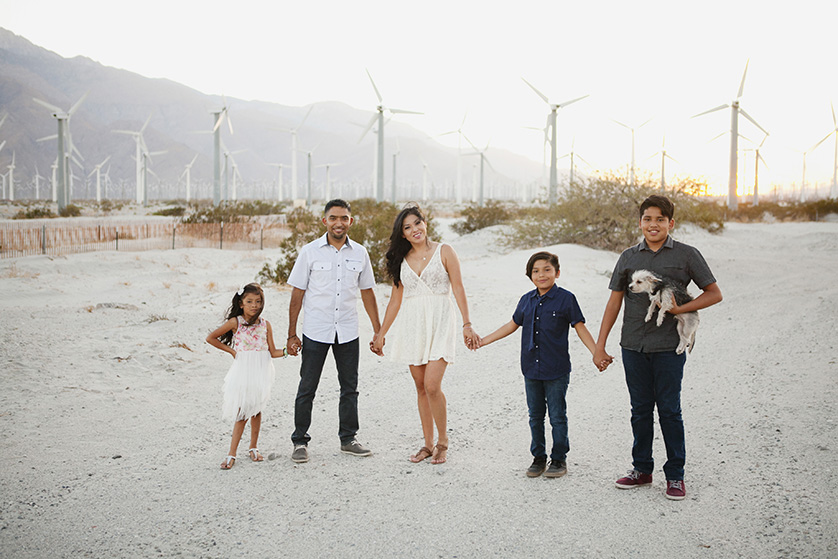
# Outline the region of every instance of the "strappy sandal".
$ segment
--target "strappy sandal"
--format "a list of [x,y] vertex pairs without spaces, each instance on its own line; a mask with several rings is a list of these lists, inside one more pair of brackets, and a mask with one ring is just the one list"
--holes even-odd
[[418,463],[432,456],[433,454],[432,450],[423,445],[416,454],[410,456],[409,460],[414,463]]
[[443,464],[447,462],[447,454],[448,446],[443,444],[437,444],[434,448],[435,451],[438,450],[441,452],[446,452],[446,457],[441,460],[437,458],[432,458],[431,463],[436,465]]
[[222,471],[223,470],[228,470],[232,468],[235,463],[236,459],[236,457],[231,455],[228,455],[225,459],[221,466]]
[[250,454],[252,461],[257,462],[263,461],[264,459],[262,455],[260,453],[258,448],[254,447],[248,450],[249,455]]

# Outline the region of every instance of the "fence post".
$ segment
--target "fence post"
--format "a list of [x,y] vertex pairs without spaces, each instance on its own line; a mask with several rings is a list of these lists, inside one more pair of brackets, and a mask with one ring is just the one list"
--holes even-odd
[[116,228],[115,245],[115,250],[118,251],[119,239],[119,227]]
[[260,250],[263,250],[263,240],[264,224],[260,225]]
[[220,250],[223,249],[223,232],[224,228],[223,226],[224,224],[223,219],[220,223]]
[[172,248],[174,251],[175,247],[175,239],[176,225],[173,224],[172,233]]
[[42,254],[46,254],[46,241],[45,224],[42,224]]

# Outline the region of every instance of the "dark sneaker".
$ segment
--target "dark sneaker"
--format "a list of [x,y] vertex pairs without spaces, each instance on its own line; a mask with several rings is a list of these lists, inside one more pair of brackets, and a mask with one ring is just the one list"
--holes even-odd
[[291,456],[292,461],[296,463],[304,463],[309,461],[309,455],[307,450],[307,446],[303,444],[299,444],[294,446],[295,447],[293,452]]
[[683,480],[667,480],[667,488],[665,494],[666,498],[672,500],[684,500],[686,495],[685,486]]
[[341,445],[341,452],[360,457],[364,457],[369,456],[373,453],[370,450],[365,448],[353,438],[349,443]]
[[566,461],[560,460],[551,460],[547,469],[543,476],[550,478],[556,478],[564,476],[567,472]]
[[547,460],[546,456],[544,457],[536,457],[533,461],[531,466],[527,469],[526,474],[529,477],[537,477],[541,475],[545,470],[547,466]]
[[652,484],[652,474],[645,474],[635,470],[630,470],[626,476],[619,479],[615,482],[616,487],[622,489],[629,489]]

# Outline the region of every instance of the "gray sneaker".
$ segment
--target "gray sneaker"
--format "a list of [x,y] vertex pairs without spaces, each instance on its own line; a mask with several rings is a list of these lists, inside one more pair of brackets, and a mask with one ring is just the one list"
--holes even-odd
[[551,460],[547,469],[545,473],[544,472],[544,477],[551,478],[555,478],[564,476],[567,472],[566,462],[562,460]]
[[341,444],[341,452],[352,455],[360,457],[370,456],[372,453],[370,450],[365,448],[359,443],[354,439],[346,444]]
[[532,464],[526,471],[526,475],[529,477],[537,477],[541,475],[545,470],[547,463],[546,457],[535,457]]
[[294,446],[294,450],[291,456],[292,461],[296,463],[304,463],[309,461],[309,455],[307,450],[307,446],[303,444],[298,444]]

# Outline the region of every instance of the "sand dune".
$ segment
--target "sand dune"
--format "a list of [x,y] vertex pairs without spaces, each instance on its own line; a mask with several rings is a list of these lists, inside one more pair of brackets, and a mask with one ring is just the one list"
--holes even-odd
[[[529,434],[516,335],[472,354],[462,349],[446,376],[451,446],[448,465],[410,464],[406,457],[422,445],[413,386],[407,371],[367,352],[361,355],[360,439],[376,453],[365,460],[340,454],[337,436],[337,379],[328,362],[314,407],[310,463],[295,466],[290,460],[293,407],[299,359],[275,360],[279,378],[263,426],[260,448],[279,457],[256,465],[246,458],[247,431],[235,467],[228,473],[217,468],[229,443],[231,426],[221,419],[219,390],[230,359],[202,341],[220,320],[234,290],[251,279],[271,253],[201,249],[25,258],[0,261],[0,303],[6,331],[0,343],[0,427],[4,435],[0,459],[0,548],[4,557],[266,556],[461,557],[560,555],[575,557],[835,557],[838,553],[836,498],[838,395],[838,223],[730,224],[721,236],[676,228],[675,237],[700,247],[726,295],[724,302],[703,312],[696,348],[688,360],[683,399],[687,438],[687,501],[675,503],[663,498],[663,441],[657,437],[655,486],[631,491],[615,490],[612,482],[630,467],[629,405],[620,362],[599,374],[577,337],[571,335],[572,377],[568,398],[571,442],[567,477],[527,479]],[[476,331],[484,335],[508,320],[520,295],[531,287],[523,271],[529,251],[505,251],[492,229],[449,240],[460,254]],[[608,295],[608,278],[618,254],[561,244],[550,248],[561,258],[560,284],[575,293],[595,334]],[[268,288],[264,316],[271,321],[281,346],[287,326],[288,289]],[[377,292],[382,313],[390,287],[380,285]],[[608,350],[618,356],[618,335],[613,333]],[[370,326],[362,322],[362,342],[371,338]]]

